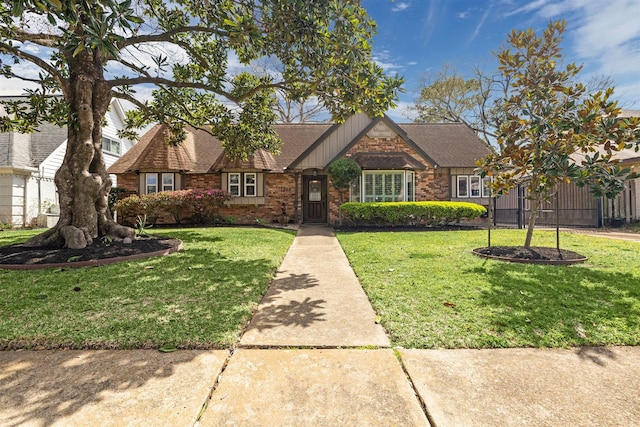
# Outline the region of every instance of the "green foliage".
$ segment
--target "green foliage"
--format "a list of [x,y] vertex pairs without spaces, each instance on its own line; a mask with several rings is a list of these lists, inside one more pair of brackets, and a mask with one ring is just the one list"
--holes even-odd
[[196,222],[205,223],[211,223],[216,215],[220,206],[232,198],[231,194],[223,190],[211,189],[207,190],[197,189],[170,191],[139,195],[133,195],[115,202],[114,209],[125,218],[135,218],[141,215],[146,215],[151,222],[155,222],[162,212],[167,212],[171,214],[174,220],[178,224],[188,218],[193,218]]
[[336,190],[341,191],[348,189],[353,181],[361,175],[361,167],[351,158],[344,157],[334,161],[329,165],[328,172],[331,183]]
[[486,209],[482,206],[474,203],[464,202],[446,202],[424,201],[422,202],[377,202],[371,203],[349,202],[340,206],[340,210],[345,217],[345,219],[355,225],[385,225],[389,226],[412,225],[430,226],[437,225],[444,225],[458,222],[462,220],[469,220],[478,218],[486,213]]
[[[8,78],[24,78],[32,82],[31,74],[23,76],[20,70],[38,68],[40,88],[29,91],[31,98],[27,105],[12,104],[8,110],[16,115],[15,119],[3,118],[0,122],[0,130],[12,128],[31,129],[44,120],[77,127],[77,110],[69,111],[67,101],[75,100],[77,93],[76,76],[92,76],[81,84],[83,90],[93,91],[102,104],[112,96],[130,101],[139,108],[127,113],[127,129],[121,136],[134,137],[133,129],[157,122],[166,123],[172,130],[168,142],[178,144],[184,137],[184,125],[192,125],[212,133],[222,141],[229,156],[244,158],[261,149],[276,152],[281,144],[271,127],[277,119],[275,90],[284,91],[289,99],[300,101],[314,97],[340,122],[359,110],[376,117],[392,107],[403,82],[402,78],[386,76],[373,59],[371,41],[377,26],[357,0],[310,1],[305,0],[229,1],[178,0],[169,2],[158,0],[121,1],[115,0],[76,1],[42,0],[16,0],[0,5],[0,54],[5,55],[0,63],[0,74]],[[235,54],[243,66],[264,57],[276,58],[280,70],[267,77],[257,77],[244,72],[231,77],[228,58]],[[151,102],[142,101],[135,91],[141,85],[156,86]],[[50,58],[42,58],[33,54],[34,47],[50,53]],[[46,97],[61,92],[63,97]],[[180,50],[180,55],[166,54]]]
[[144,237],[148,237],[149,235],[147,231],[147,230],[153,226],[147,222],[147,215],[145,214],[143,215],[137,215],[137,218],[135,226],[136,234],[139,236]]
[[617,119],[620,111],[615,102],[609,101],[614,89],[588,95],[585,86],[580,83],[572,83],[582,67],[571,64],[560,68],[562,58],[560,45],[565,27],[565,21],[551,22],[540,36],[531,29],[524,31],[514,31],[507,37],[511,47],[497,54],[504,79],[511,82],[511,91],[503,106],[504,114],[497,141],[500,149],[479,162],[483,176],[493,176],[492,188],[495,194],[502,194],[522,182],[527,189],[531,204],[531,212],[525,246],[529,246],[540,204],[547,199],[558,183],[574,180],[580,185],[589,185],[594,193],[612,197],[624,188],[624,180],[628,171],[621,170],[612,158],[615,151],[640,145],[640,127],[637,119]]

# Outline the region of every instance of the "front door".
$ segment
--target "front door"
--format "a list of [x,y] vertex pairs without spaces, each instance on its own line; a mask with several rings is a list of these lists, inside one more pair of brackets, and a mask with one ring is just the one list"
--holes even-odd
[[303,194],[304,204],[303,221],[309,223],[327,223],[327,192],[326,185],[327,181],[326,176],[304,176],[303,179],[304,190]]

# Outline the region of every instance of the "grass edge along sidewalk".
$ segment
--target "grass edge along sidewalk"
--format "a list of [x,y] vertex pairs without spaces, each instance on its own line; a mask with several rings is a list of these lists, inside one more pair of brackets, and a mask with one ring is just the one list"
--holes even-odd
[[[289,230],[239,227],[215,228],[161,229],[159,233],[184,240],[184,250],[171,255],[97,267],[24,271],[0,270],[0,349],[90,348],[227,348],[237,342],[242,329],[265,292],[276,270],[293,240],[295,233]],[[38,230],[11,230],[0,233],[0,245],[23,241]]]
[[[492,348],[515,347],[561,347],[607,345],[640,345],[640,245],[636,242],[617,241],[570,233],[561,233],[561,246],[589,257],[585,264],[569,266],[551,266],[516,264],[478,258],[470,253],[471,249],[486,245],[487,230],[470,231],[378,232],[338,232],[337,236],[383,325],[390,334],[392,345],[407,348]],[[524,230],[493,230],[492,241],[494,245],[521,245],[524,240]],[[554,232],[535,231],[533,246],[555,246]]]

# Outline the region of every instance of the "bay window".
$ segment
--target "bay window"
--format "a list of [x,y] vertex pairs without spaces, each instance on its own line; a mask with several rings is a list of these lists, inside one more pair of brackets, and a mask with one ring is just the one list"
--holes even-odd
[[386,202],[413,201],[415,197],[414,176],[414,171],[397,170],[381,171],[364,170],[360,177],[353,182],[350,188],[350,201],[367,202]]

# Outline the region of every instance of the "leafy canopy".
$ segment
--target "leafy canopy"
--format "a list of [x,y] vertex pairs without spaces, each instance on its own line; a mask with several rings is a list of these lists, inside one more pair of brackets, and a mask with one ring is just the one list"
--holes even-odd
[[[30,90],[30,105],[11,103],[6,107],[15,116],[1,119],[0,127],[28,130],[45,120],[64,125],[74,123],[66,107],[74,90],[70,85],[71,77],[85,73],[97,76],[93,86],[106,91],[107,95],[129,101],[139,108],[128,113],[127,126],[131,129],[161,121],[172,127],[171,143],[183,140],[186,124],[207,130],[222,140],[230,157],[245,157],[260,148],[276,152],[280,142],[270,126],[278,119],[274,112],[276,90],[284,91],[291,99],[300,100],[315,96],[338,122],[361,110],[376,116],[393,106],[403,79],[386,76],[371,56],[371,40],[377,27],[356,0],[214,0],[125,0],[17,0],[0,4],[0,73],[9,78],[19,78],[38,87]],[[281,71],[268,77],[258,77],[246,72],[235,72],[235,61],[244,67],[261,58],[276,58],[281,64]],[[35,64],[39,69],[36,77],[24,63]],[[58,93],[63,98],[46,97]],[[84,61],[86,55],[91,55],[91,62]]]
[[336,160],[329,165],[328,172],[331,182],[334,188],[339,191],[347,189],[354,180],[360,176],[361,172],[361,167],[352,159],[347,157],[343,157]]
[[573,83],[582,67],[571,64],[561,68],[561,37],[565,29],[565,21],[551,22],[540,36],[531,29],[524,31],[514,31],[507,37],[511,47],[497,54],[501,72],[511,84],[510,92],[503,105],[504,117],[498,136],[499,151],[491,154],[479,163],[483,174],[494,176],[492,186],[495,194],[500,194],[521,183],[525,186],[532,201],[531,216],[525,246],[530,244],[538,208],[559,182],[574,180],[579,185],[588,185],[594,194],[613,197],[624,188],[624,180],[628,171],[621,170],[614,157],[616,151],[634,147],[638,150],[640,142],[640,129],[637,119],[619,119],[620,108],[611,99],[613,88],[587,96],[584,84]]

